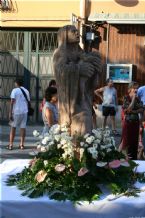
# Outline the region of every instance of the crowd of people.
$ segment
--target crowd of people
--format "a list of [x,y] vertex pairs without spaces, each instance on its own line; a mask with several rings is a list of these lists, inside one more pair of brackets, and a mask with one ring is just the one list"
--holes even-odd
[[[119,146],[119,150],[125,153],[127,157],[135,160],[142,158],[143,151],[145,150],[145,86],[139,87],[139,84],[136,82],[131,82],[128,86],[128,91],[123,100],[121,116],[122,120],[122,130],[121,141]],[[27,101],[31,102],[30,101],[30,95],[28,90],[23,87],[22,80],[18,79],[15,82],[15,87],[11,93],[11,97],[9,117],[9,123],[11,127],[9,144],[7,148],[12,151],[13,147],[13,144],[15,136],[16,127],[20,126],[20,143],[19,148],[24,149],[25,136],[28,110]],[[106,128],[108,119],[110,115],[112,127],[112,135],[115,136],[119,135],[116,129],[115,117],[118,110],[118,106],[117,91],[114,86],[112,78],[108,78],[105,86],[95,90],[94,95],[94,99],[92,103],[92,116],[93,128],[97,128],[96,120],[96,116],[95,109],[97,108],[95,99],[98,97],[102,100],[102,109],[103,121],[102,128]],[[48,86],[45,91],[44,97],[39,109],[42,114],[42,118],[44,125],[42,132],[43,137],[48,132],[51,126],[59,122],[58,114],[58,110],[57,103],[58,105],[57,89],[57,85],[55,80],[51,80]]]

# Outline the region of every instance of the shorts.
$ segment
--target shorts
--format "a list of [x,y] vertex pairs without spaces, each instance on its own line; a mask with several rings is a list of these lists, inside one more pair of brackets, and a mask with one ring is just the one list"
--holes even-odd
[[13,115],[13,121],[10,122],[10,126],[15,128],[18,127],[22,128],[26,128],[27,118],[27,113],[23,114],[17,114]]
[[114,107],[103,106],[102,109],[103,116],[110,116],[108,115],[112,116],[115,116],[116,115],[116,111]]

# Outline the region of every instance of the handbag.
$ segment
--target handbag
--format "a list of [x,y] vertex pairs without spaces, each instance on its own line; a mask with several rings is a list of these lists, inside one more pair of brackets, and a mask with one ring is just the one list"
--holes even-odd
[[22,88],[20,88],[27,102],[28,106],[28,116],[33,116],[34,112],[34,110],[31,106],[30,101],[29,101],[25,92]]

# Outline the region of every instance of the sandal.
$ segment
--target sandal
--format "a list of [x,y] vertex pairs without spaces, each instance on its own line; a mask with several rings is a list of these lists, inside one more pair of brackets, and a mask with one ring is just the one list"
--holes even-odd
[[19,145],[19,148],[22,150],[24,150],[24,145]]
[[13,149],[13,145],[8,145],[7,148],[8,150],[12,150]]

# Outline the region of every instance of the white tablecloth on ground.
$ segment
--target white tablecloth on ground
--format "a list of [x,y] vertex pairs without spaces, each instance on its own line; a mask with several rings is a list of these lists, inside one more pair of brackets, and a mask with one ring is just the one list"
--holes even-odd
[[[101,197],[101,199],[90,204],[84,201],[81,205],[73,205],[69,201],[65,202],[58,202],[50,199],[46,196],[41,197],[36,199],[29,199],[31,198],[21,196],[21,191],[14,186],[8,186],[4,183],[9,175],[14,174],[21,171],[24,167],[28,165],[29,160],[5,160],[0,166],[1,177],[0,212],[0,218],[41,218],[75,218],[73,217],[80,218],[127,218],[140,217],[145,218],[145,193],[144,191],[139,194],[139,197],[127,197],[123,196],[115,200],[109,201],[114,197],[106,191]],[[145,161],[137,161],[139,164],[137,171],[140,172],[145,172]],[[145,184],[136,183],[136,186],[144,190],[145,188]]]

